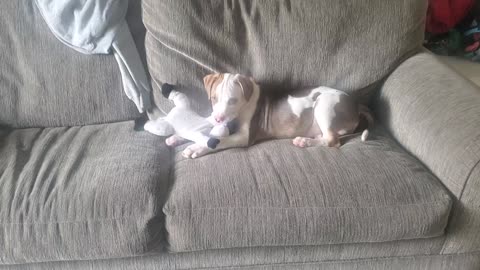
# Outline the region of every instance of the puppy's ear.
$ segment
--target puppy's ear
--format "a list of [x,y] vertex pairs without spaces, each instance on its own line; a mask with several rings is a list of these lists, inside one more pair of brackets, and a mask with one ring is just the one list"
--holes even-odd
[[237,74],[239,75],[236,75],[235,79],[239,84],[242,89],[246,101],[249,101],[252,95],[253,95],[254,87],[254,83],[252,78],[243,75]]
[[213,92],[216,87],[223,79],[223,74],[215,73],[217,74],[210,74],[204,77],[203,82],[204,80],[204,87],[206,92],[207,92],[209,100],[212,98]]

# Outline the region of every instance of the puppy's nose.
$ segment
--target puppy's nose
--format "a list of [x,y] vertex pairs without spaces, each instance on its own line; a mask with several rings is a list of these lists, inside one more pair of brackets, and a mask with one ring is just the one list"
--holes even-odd
[[225,116],[215,116],[215,118],[216,122],[220,123],[224,121],[225,120]]

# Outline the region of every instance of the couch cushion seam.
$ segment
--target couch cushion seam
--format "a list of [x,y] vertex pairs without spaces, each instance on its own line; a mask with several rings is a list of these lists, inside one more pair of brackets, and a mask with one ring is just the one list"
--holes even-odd
[[[468,174],[464,184],[458,198],[458,202],[461,202],[463,198],[464,193],[468,184],[473,173],[477,167],[480,167],[480,159],[479,159],[472,168]],[[445,251],[447,247],[448,239],[448,233],[447,236],[444,241],[443,246],[442,244],[441,254],[445,254]]]
[[[94,223],[109,221],[124,220],[141,218],[141,216],[128,216],[126,217],[107,218],[103,219],[87,219],[83,220],[63,221],[39,222],[2,222],[1,221],[0,226],[5,225],[38,225],[59,224],[64,224],[81,223],[96,222]],[[153,215],[150,217],[155,217],[160,215]]]
[[378,206],[356,207],[320,207],[322,206],[316,207],[315,206],[309,207],[238,207],[234,206],[230,207],[194,208],[182,208],[171,210],[164,207],[164,211],[171,214],[175,212],[193,211],[214,210],[226,210],[233,209],[231,210],[240,209],[254,209],[277,210],[284,210],[307,209],[359,209],[390,208],[399,208],[407,206],[428,205],[448,205],[451,203],[448,201],[436,201],[432,202],[418,203],[406,204],[394,205]]
[[480,158],[474,165],[467,175],[465,182],[459,195],[458,200],[461,201],[463,197],[465,191],[471,177],[473,173],[477,167],[480,167]]

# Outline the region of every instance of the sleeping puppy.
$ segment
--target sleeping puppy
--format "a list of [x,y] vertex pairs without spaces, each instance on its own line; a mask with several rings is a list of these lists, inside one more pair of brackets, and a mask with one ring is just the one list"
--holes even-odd
[[[260,94],[259,86],[251,78],[238,74],[215,74],[207,75],[204,79],[204,84],[208,97],[212,104],[213,110],[211,116],[218,124],[224,124],[236,119],[237,125],[236,133],[221,139],[219,144],[216,146],[215,151],[223,149],[239,147],[245,147],[249,145],[250,137],[250,125],[256,110]],[[206,154],[215,150],[196,144],[192,144],[183,151],[183,156],[189,158],[196,158]]]
[[[359,125],[362,114],[368,122],[369,126],[373,124],[373,119],[367,107],[358,104],[353,97],[341,91],[326,87],[320,87],[298,91],[294,96],[290,95],[278,97],[260,96],[260,89],[253,79],[242,75],[225,73],[207,75],[204,79],[205,89],[212,104],[213,110],[211,116],[219,123],[224,123],[237,118],[239,125],[239,131],[231,136],[222,139],[215,150],[194,144],[184,150],[183,155],[188,158],[195,158],[217,150],[236,147],[244,147],[259,141],[269,139],[276,139],[293,138],[293,144],[299,147],[308,147],[320,145],[331,147],[340,147],[339,137],[354,133]],[[368,130],[364,129],[361,137],[364,142],[368,135]]]

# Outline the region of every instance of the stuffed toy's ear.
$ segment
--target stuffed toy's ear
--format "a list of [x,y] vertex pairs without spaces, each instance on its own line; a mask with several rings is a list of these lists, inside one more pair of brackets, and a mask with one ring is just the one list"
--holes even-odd
[[204,77],[204,82],[205,90],[207,93],[210,101],[215,94],[214,91],[217,85],[220,84],[223,79],[224,75],[222,74],[217,73],[215,74],[210,74]]
[[249,77],[243,75],[237,74],[235,77],[236,82],[239,84],[242,89],[246,101],[249,101],[252,95],[253,95],[254,87],[253,79]]

